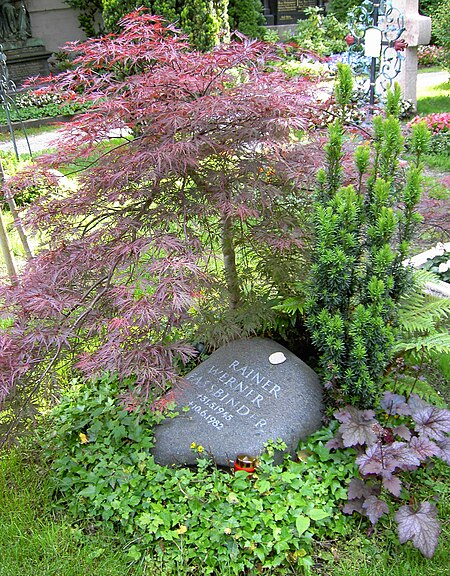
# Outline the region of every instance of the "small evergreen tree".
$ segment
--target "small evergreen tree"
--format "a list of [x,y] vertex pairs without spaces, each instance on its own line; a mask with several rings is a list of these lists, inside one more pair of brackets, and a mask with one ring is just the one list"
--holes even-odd
[[237,30],[243,34],[251,38],[260,38],[263,36],[264,30],[265,19],[263,15],[263,5],[261,0],[230,0],[228,10],[230,30]]
[[225,42],[229,40],[229,27],[227,11],[228,5],[228,0],[185,0],[183,8],[181,12],[181,24],[182,30],[188,34],[192,46],[197,49],[204,51],[209,50],[221,42]]
[[[359,146],[355,153],[356,183],[343,187],[342,155],[344,134],[342,120],[337,120],[331,125],[326,150],[327,161],[325,170],[318,171],[315,215],[316,244],[313,258],[311,292],[307,308],[307,322],[313,341],[320,353],[320,363],[329,402],[333,404],[348,403],[364,407],[373,406],[379,392],[379,384],[393,353],[396,317],[396,303],[406,288],[407,272],[402,265],[415,225],[419,219],[414,209],[420,199],[421,181],[420,157],[423,152],[423,127],[419,128],[412,141],[417,160],[406,172],[406,182],[398,182],[398,159],[403,146],[399,121],[392,115],[398,108],[400,90],[389,93],[386,118],[374,118],[373,157],[367,144]],[[336,97],[344,107],[348,101],[351,72],[348,67],[340,65],[338,71],[338,87]]]

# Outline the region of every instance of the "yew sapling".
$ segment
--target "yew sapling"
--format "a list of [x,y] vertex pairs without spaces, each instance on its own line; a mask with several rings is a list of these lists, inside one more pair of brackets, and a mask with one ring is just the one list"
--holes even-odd
[[438,458],[450,464],[450,411],[426,403],[413,393],[408,397],[390,392],[384,392],[381,402],[381,411],[377,413],[373,410],[359,410],[351,406],[336,412],[335,417],[341,423],[334,439],[327,443],[328,448],[351,448],[357,450],[356,462],[359,468],[360,478],[354,478],[349,485],[347,502],[343,512],[350,514],[355,511],[368,517],[373,526],[386,514],[394,513],[400,543],[409,541],[428,558],[432,557],[437,546],[441,529],[436,505],[430,501],[417,502],[414,496],[414,471],[424,466],[433,458]]
[[399,157],[404,145],[399,122],[392,113],[398,110],[399,90],[389,93],[386,117],[374,117],[371,150],[366,143],[359,146],[354,153],[355,174],[351,180],[344,169],[345,143],[346,136],[342,119],[351,96],[351,73],[349,67],[339,66],[336,97],[342,109],[341,117],[329,127],[329,141],[326,147],[326,166],[318,172],[315,202],[315,247],[312,259],[310,297],[307,304],[307,324],[318,352],[328,403],[334,407],[348,403],[362,407],[370,407],[376,404],[383,375],[393,356],[398,301],[408,283],[409,273],[402,264],[419,218],[415,210],[421,194],[421,149],[415,137],[413,146],[416,152],[416,164],[409,167],[404,175],[399,169]]
[[[314,120],[313,82],[304,78],[290,79],[270,65],[277,57],[273,46],[257,41],[232,42],[206,54],[190,50],[187,40],[172,26],[164,26],[161,18],[137,11],[123,20],[123,32],[66,47],[77,54],[75,68],[49,80],[49,90],[73,94],[74,99],[92,104],[88,111],[67,126],[56,153],[39,160],[43,168],[71,165],[78,174],[77,191],[58,196],[43,194],[29,210],[27,222],[35,231],[44,230],[48,242],[23,271],[15,288],[3,286],[0,291],[3,313],[14,320],[13,326],[0,334],[0,397],[58,379],[57,361],[90,377],[108,369],[122,378],[134,375],[136,389],[146,398],[156,387],[164,387],[178,379],[176,365],[193,357],[194,333],[200,317],[216,318],[216,311],[235,310],[251,302],[245,315],[247,324],[255,309],[279,290],[273,269],[264,260],[291,261],[279,278],[296,275],[302,265],[300,256],[304,238],[301,226],[306,202],[301,199],[297,183],[307,182],[319,155],[312,152],[313,144],[309,138],[309,153],[296,149],[295,130],[306,130]],[[247,331],[258,329],[259,316]],[[23,174],[21,178],[25,186],[31,175]],[[111,129],[119,137],[110,142]]]

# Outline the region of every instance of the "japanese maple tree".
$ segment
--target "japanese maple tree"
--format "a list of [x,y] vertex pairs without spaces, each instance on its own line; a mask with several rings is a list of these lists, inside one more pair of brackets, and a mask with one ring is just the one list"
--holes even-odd
[[[274,294],[301,265],[301,248],[306,237],[300,225],[306,202],[300,197],[298,183],[312,180],[319,157],[310,138],[302,143],[292,135],[304,133],[314,121],[314,83],[308,78],[287,79],[273,64],[277,57],[273,45],[241,38],[205,54],[191,50],[185,38],[171,25],[166,26],[162,19],[137,10],[122,21],[123,32],[65,47],[76,54],[75,68],[47,81],[49,88],[92,103],[90,109],[67,126],[55,153],[39,159],[39,170],[71,164],[78,173],[76,192],[60,194],[44,193],[30,208],[26,223],[36,231],[45,231],[47,242],[21,273],[16,286],[1,286],[2,314],[10,324],[0,334],[0,398],[17,389],[33,389],[56,375],[65,362],[92,378],[105,370],[136,378],[136,391],[146,397],[156,387],[164,387],[177,379],[176,363],[187,361],[195,352],[185,333],[200,305],[237,310],[256,294],[261,300]],[[267,260],[277,261],[284,272],[275,279]],[[20,177],[25,186],[35,175],[27,172]],[[122,132],[110,142],[111,130]]]

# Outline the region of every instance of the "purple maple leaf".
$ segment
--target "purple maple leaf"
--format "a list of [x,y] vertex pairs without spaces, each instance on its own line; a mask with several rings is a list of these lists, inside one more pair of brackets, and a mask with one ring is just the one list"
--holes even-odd
[[409,540],[412,540],[413,545],[420,550],[425,557],[430,558],[432,557],[437,546],[441,528],[437,518],[437,510],[435,506],[428,502],[423,502],[417,512],[410,506],[402,506],[394,516],[398,524],[398,534],[400,542],[404,543]]
[[409,446],[410,450],[421,460],[424,460],[430,457],[435,456],[439,456],[441,452],[440,448],[431,440],[424,436],[414,437],[410,440]]
[[343,441],[345,447],[349,447],[357,445],[366,445],[370,446],[376,442],[378,438],[373,427],[378,425],[375,419],[375,413],[371,410],[360,410],[349,406],[345,410],[335,415],[342,423],[339,428]]
[[388,513],[389,511],[388,505],[382,500],[373,495],[368,497],[362,505],[362,508],[365,510],[366,514],[373,525],[377,522],[382,515]]
[[450,431],[450,410],[442,409],[433,406],[429,406],[413,413],[413,418],[416,423],[415,430],[420,434],[439,441],[445,440],[446,436]]
[[390,392],[384,392],[382,398],[380,402],[381,407],[390,415],[411,415],[411,409],[408,405],[404,396]]

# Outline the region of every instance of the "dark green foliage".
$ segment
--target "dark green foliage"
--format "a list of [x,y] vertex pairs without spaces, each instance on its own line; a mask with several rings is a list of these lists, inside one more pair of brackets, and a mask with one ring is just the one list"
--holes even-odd
[[100,381],[81,386],[64,399],[51,418],[51,433],[46,442],[61,502],[66,503],[71,513],[94,522],[105,522],[134,543],[126,548],[130,560],[143,560],[146,555],[158,563],[163,561],[167,573],[176,574],[180,568],[203,574],[242,574],[259,563],[267,569],[282,565],[299,568],[311,565],[311,534],[321,539],[347,534],[350,528],[349,521],[338,512],[355,466],[350,464],[352,456],[342,453],[331,454],[324,444],[334,435],[331,428],[319,431],[302,446],[302,459],[296,463],[287,457],[281,465],[273,465],[274,449],[283,449],[283,442],[270,443],[254,475],[250,477],[244,472],[233,473],[212,466],[205,449],[191,443],[199,458],[196,469],[157,466],[150,452],[152,441],[152,425],[160,415],[141,408],[134,410],[132,403],[120,399],[121,386],[116,379],[105,377]]
[[442,65],[448,70],[450,70],[450,0],[442,0],[431,9],[430,14],[432,21],[432,39],[435,44],[444,48],[444,52],[441,61]]
[[181,12],[181,27],[184,32],[188,34],[191,45],[195,48],[204,51],[208,51],[222,41],[226,41],[229,37],[229,28],[227,12],[228,0],[185,0],[183,8]]
[[230,0],[229,3],[228,10],[229,24],[232,31],[237,30],[251,38],[261,38],[264,33],[264,28],[265,20],[262,12],[263,10],[263,3],[259,0]]
[[[307,324],[311,332],[312,340],[319,352],[323,376],[330,403],[338,404],[342,401],[362,406],[372,406],[376,400],[380,381],[393,353],[396,316],[396,303],[406,287],[408,274],[401,264],[406,255],[408,244],[418,219],[414,209],[420,197],[421,183],[421,145],[416,137],[417,164],[408,169],[405,182],[398,180],[398,161],[403,142],[398,119],[388,113],[386,118],[374,118],[373,155],[372,159],[367,145],[360,146],[354,155],[357,185],[341,186],[343,167],[342,159],[344,134],[342,122],[337,120],[329,128],[329,142],[326,147],[326,168],[318,173],[315,215],[316,244],[311,273],[311,295],[307,307]],[[341,65],[338,70],[338,84],[337,97],[344,110],[349,98],[348,69]],[[398,111],[399,91],[388,96],[388,112]]]
[[341,23],[332,15],[325,17],[319,8],[309,8],[304,11],[308,18],[298,21],[294,38],[301,48],[307,50],[311,50],[320,55],[328,56],[334,53],[339,53],[343,52],[347,49],[347,45],[344,40],[347,32],[346,25]]
[[123,0],[103,0],[103,10],[102,14],[105,27],[107,31],[118,31],[118,22],[127,14],[140,7],[148,8],[150,13],[163,16],[168,22],[172,22],[178,19],[179,15],[176,6],[176,0]]
[[69,6],[78,12],[78,19],[81,30],[85,33],[87,37],[91,37],[96,36],[102,33],[102,28],[99,22],[99,16],[101,15],[103,4],[103,0],[65,0]]
[[335,18],[341,22],[346,23],[348,19],[349,12],[356,6],[360,4],[360,0],[330,0],[327,4],[327,14],[333,15]]

